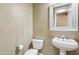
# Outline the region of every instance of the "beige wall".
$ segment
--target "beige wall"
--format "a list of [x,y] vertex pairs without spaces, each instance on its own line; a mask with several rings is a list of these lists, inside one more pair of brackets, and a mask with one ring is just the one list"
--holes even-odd
[[[44,41],[44,48],[42,49],[42,53],[47,54],[58,54],[58,49],[55,48],[51,43],[51,39],[56,36],[60,36],[64,35],[68,37],[70,37],[74,39],[79,43],[79,32],[53,32],[49,31],[48,27],[49,29],[48,24],[49,24],[48,21],[49,23],[48,14],[48,8],[50,4],[44,4],[40,3],[42,4],[33,4],[33,37],[36,38],[40,38],[44,39],[45,43]],[[79,49],[77,49],[77,50],[69,52],[67,53],[70,54],[76,54],[74,55],[78,54],[79,56]]]
[[0,4],[0,54],[15,54],[15,49],[17,45],[22,44],[24,45],[24,47],[23,51],[27,50],[30,42],[31,42],[32,34],[32,4]]

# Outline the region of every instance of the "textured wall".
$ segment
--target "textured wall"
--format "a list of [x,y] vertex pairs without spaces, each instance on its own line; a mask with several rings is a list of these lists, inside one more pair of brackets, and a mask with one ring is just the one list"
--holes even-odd
[[[58,49],[55,48],[51,43],[51,39],[56,36],[60,36],[60,38],[63,34],[64,35],[70,38],[70,37],[74,39],[79,43],[79,32],[53,32],[49,31],[49,26],[48,28],[49,24],[48,13],[48,8],[50,4],[46,4],[43,3],[39,4],[33,4],[33,37],[36,38],[40,38],[44,39],[45,43],[44,41],[44,48],[42,49],[42,53],[47,54],[58,54],[58,52],[59,54]],[[79,49],[77,49],[77,50],[69,52],[68,53],[68,54],[72,54],[77,55],[78,54],[79,56]]]
[[27,49],[28,49],[29,43],[31,42],[32,34],[32,4],[9,4],[5,3],[7,4],[0,4],[0,54],[15,54],[15,49],[17,45],[21,44],[25,45],[24,46],[23,52],[24,51]]

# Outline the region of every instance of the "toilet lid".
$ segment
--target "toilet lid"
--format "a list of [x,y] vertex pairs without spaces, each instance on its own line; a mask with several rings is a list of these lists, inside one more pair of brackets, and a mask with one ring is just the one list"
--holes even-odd
[[37,55],[38,54],[38,50],[34,49],[30,49],[26,51],[24,55]]

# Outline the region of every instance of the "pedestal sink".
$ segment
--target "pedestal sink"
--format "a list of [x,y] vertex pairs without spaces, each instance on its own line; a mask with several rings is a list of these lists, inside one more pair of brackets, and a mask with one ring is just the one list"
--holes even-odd
[[56,37],[52,39],[52,43],[55,47],[60,49],[60,55],[66,55],[66,51],[70,51],[74,50],[78,48],[78,43],[73,39],[68,39],[58,38]]

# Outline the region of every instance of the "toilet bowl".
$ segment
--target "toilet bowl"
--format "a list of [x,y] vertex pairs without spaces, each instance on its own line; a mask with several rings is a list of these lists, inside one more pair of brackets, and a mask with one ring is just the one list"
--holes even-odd
[[39,55],[39,52],[38,51],[43,48],[43,42],[45,41],[38,39],[32,39],[32,46],[34,47],[26,51],[24,55]]

